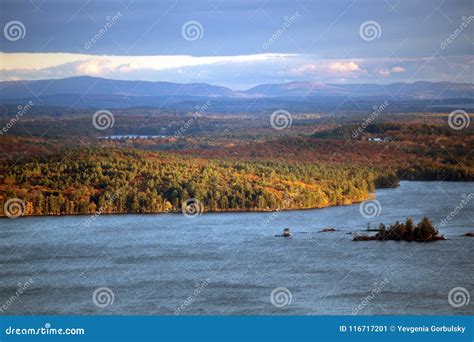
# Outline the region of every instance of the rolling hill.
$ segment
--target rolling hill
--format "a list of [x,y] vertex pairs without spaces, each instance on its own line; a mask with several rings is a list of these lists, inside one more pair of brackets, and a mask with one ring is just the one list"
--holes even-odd
[[305,81],[301,81],[279,84],[261,84],[249,89],[240,91],[221,86],[199,83],[182,84],[167,82],[134,81],[116,80],[85,76],[60,79],[50,79],[30,81],[12,81],[0,82],[0,104],[21,104],[31,100],[40,106],[101,107],[105,106],[122,108],[139,106],[162,107],[169,107],[170,103],[178,104],[191,99],[198,103],[204,98],[212,98],[217,101],[233,102],[243,100],[265,100],[275,103],[283,99],[291,101],[307,100],[321,102],[321,99],[339,103],[345,99],[355,99],[363,101],[378,101],[382,100],[401,101],[423,100],[428,101],[451,99],[474,99],[474,91],[473,84],[445,82],[426,82],[379,84],[323,84]]

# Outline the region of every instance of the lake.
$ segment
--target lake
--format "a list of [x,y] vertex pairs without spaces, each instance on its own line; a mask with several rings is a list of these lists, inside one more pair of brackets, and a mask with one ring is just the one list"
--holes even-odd
[[[369,219],[361,215],[358,204],[320,209],[269,213],[206,213],[191,219],[180,214],[142,215],[102,215],[88,228],[85,223],[90,216],[36,217],[0,220],[0,306],[7,303],[0,314],[148,314],[167,315],[182,314],[299,315],[362,314],[406,314],[441,315],[474,314],[474,298],[466,305],[455,307],[448,302],[448,294],[452,288],[463,287],[474,297],[474,238],[461,236],[474,229],[474,200],[464,205],[440,231],[449,240],[426,243],[386,241],[352,242],[352,233],[362,233],[369,220],[375,227],[381,222],[388,224],[411,217],[418,223],[425,214],[438,226],[461,202],[464,196],[474,191],[474,183],[460,182],[402,182],[398,189],[378,189],[377,196],[381,210],[379,215]],[[291,239],[274,237],[286,227],[292,228]],[[335,227],[336,232],[318,233],[322,228]],[[21,294],[15,295],[19,286],[26,283]]]

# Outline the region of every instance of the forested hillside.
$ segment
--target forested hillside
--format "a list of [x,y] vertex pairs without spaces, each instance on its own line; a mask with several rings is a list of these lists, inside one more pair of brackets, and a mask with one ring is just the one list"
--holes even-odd
[[98,211],[108,213],[151,213],[179,211],[183,202],[190,198],[197,198],[203,205],[205,211],[242,210],[261,210],[314,208],[340,204],[347,204],[367,199],[377,186],[394,186],[397,181],[393,173],[372,168],[357,166],[271,162],[245,162],[214,160],[115,148],[80,148],[56,155],[45,157],[33,157],[14,163],[4,161],[0,166],[2,177],[0,181],[0,202],[2,206],[10,198],[18,198],[25,202],[25,215],[91,214]]

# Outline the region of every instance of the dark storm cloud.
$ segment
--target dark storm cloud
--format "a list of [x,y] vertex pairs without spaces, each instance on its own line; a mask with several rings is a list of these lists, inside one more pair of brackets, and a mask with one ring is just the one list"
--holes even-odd
[[[462,16],[473,15],[470,0],[463,0],[439,2],[431,0],[375,1],[364,0],[302,1],[229,1],[211,0],[199,1],[149,0],[97,1],[3,0],[1,19],[3,25],[11,20],[21,20],[27,29],[27,35],[24,40],[13,42],[2,40],[2,51],[17,52],[84,52],[84,43],[102,27],[108,17],[120,12],[123,17],[100,43],[95,45],[89,52],[96,54],[123,55],[150,55],[171,54],[208,55],[238,55],[268,52],[316,54],[324,58],[361,57],[387,57],[392,54],[403,57],[419,57],[433,54],[433,49],[439,49],[440,42],[460,24]],[[359,24],[369,20],[378,22],[382,30],[380,39],[369,44],[359,38]],[[191,19],[203,24],[204,32],[202,39],[191,42],[184,40],[181,35],[181,26]],[[268,49],[263,49],[263,43],[281,27],[286,19],[296,13],[300,14],[297,19]],[[452,54],[470,54],[471,45],[461,38],[447,53]],[[472,27],[468,34],[472,35]]]
[[[175,55],[202,56],[240,56],[277,53],[297,55],[295,58],[259,60],[242,63],[238,61],[204,65],[184,65],[180,68],[155,68],[139,59],[118,65],[109,66],[105,60],[75,62],[71,59],[57,64],[34,69],[31,65],[9,66],[11,60],[4,56],[0,76],[4,79],[40,78],[44,75],[68,76],[91,70],[99,75],[120,78],[147,78],[183,81],[200,78],[210,82],[240,86],[264,82],[310,79],[322,82],[373,81],[380,77],[380,82],[426,80],[455,80],[460,73],[472,70],[472,48],[474,23],[466,25],[448,44],[442,45],[474,14],[470,0],[445,1],[429,0],[383,0],[284,1],[162,0],[123,0],[117,1],[1,0],[0,23],[3,27],[12,20],[19,20],[27,31],[23,39],[12,41],[1,37],[1,51],[30,53],[63,52],[75,54],[118,56],[146,56]],[[361,24],[374,21],[377,33],[375,39],[363,39],[360,32]],[[189,21],[197,22],[198,39],[184,39],[182,26]]]

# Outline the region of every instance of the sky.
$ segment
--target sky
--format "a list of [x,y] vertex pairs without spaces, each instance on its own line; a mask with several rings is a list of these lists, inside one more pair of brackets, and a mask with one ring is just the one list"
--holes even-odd
[[227,86],[236,89],[244,89],[261,83],[281,83],[301,80],[322,83],[382,83],[426,81],[449,81],[472,84],[474,60],[474,2],[470,0],[292,0],[236,1],[230,0],[106,0],[101,1],[83,0],[70,1],[58,0],[0,0],[0,23],[3,33],[0,37],[0,80],[28,80],[88,75],[114,79],[164,81],[184,83],[202,82]]

